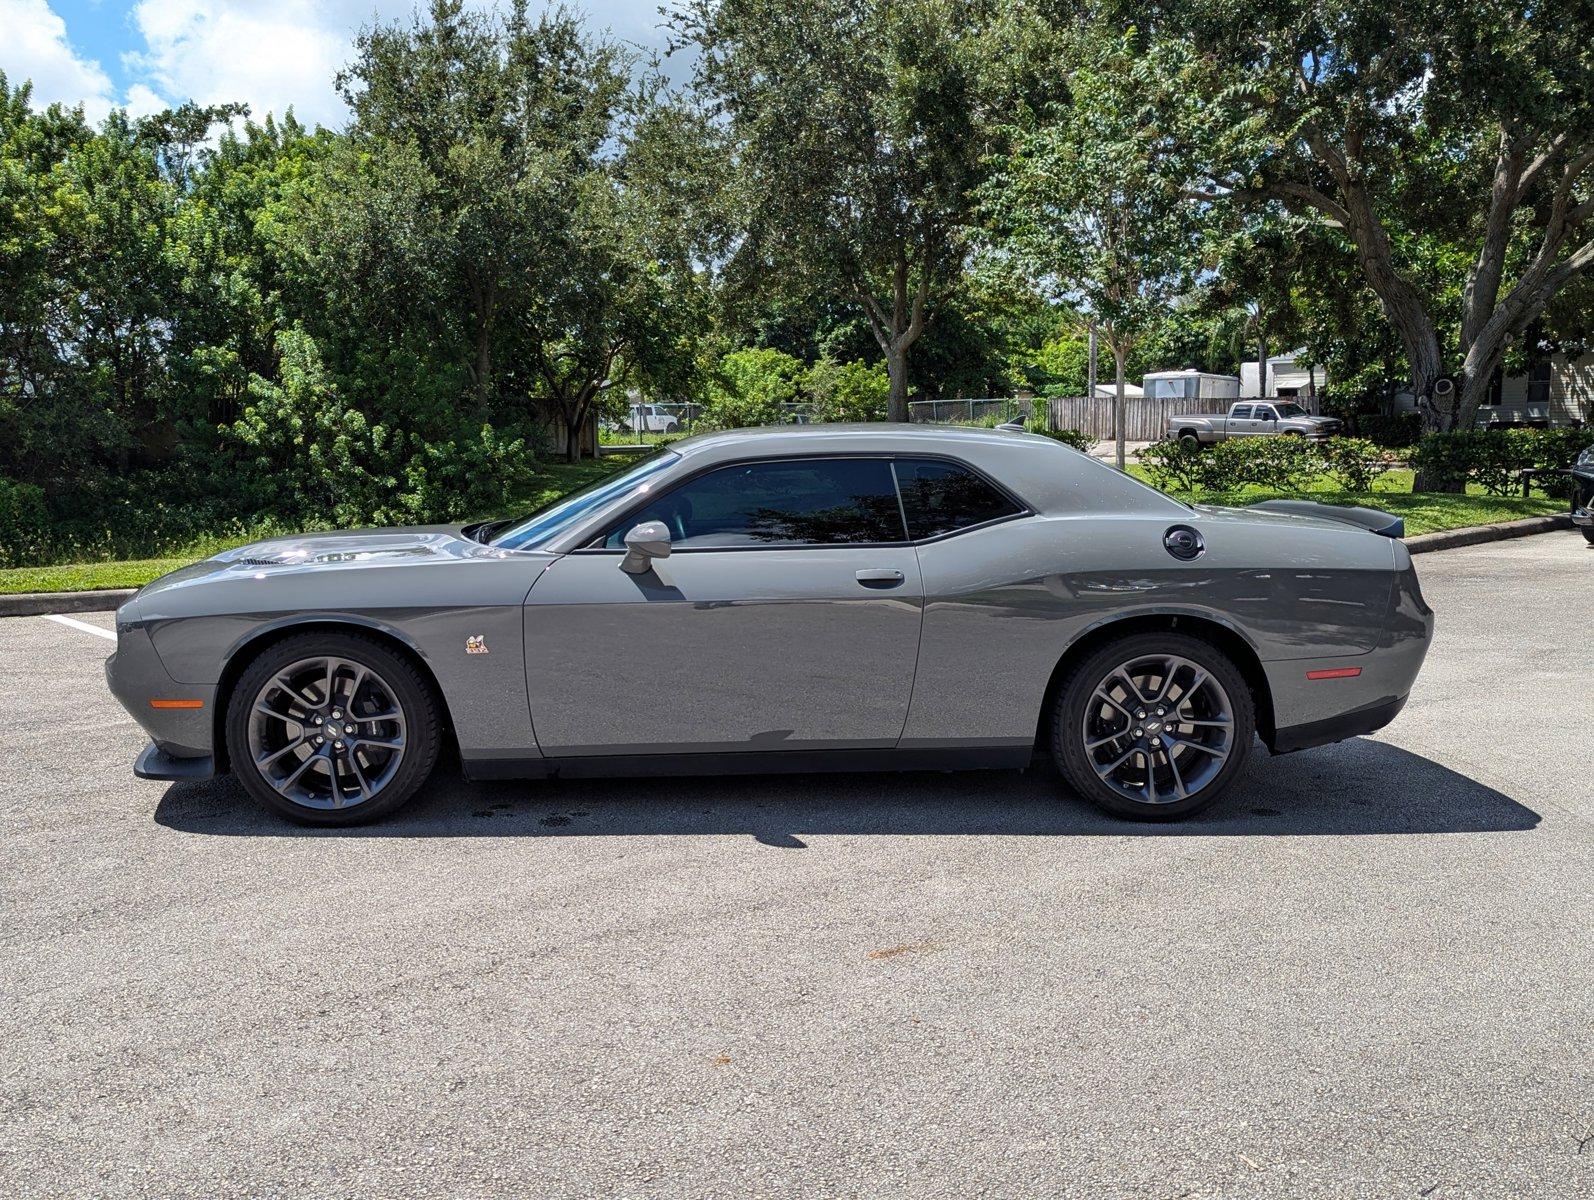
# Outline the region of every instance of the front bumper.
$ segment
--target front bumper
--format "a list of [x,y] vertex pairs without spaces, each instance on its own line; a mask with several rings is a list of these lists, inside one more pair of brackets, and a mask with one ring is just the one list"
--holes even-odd
[[211,756],[178,758],[166,753],[154,742],[150,742],[137,758],[133,768],[135,776],[142,779],[165,781],[192,780],[205,780],[215,777],[215,761]]
[[[154,741],[154,748],[170,759],[211,759],[214,749],[215,686],[178,683],[163,667],[147,629],[136,619],[136,599],[123,606],[117,617],[117,649],[106,659],[105,670],[109,690]],[[160,774],[150,778],[168,778]]]

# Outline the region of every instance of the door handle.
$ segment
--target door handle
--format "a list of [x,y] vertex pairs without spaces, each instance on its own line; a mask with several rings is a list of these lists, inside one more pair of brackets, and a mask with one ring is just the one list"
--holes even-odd
[[899,586],[904,580],[904,576],[901,571],[893,569],[866,569],[855,572],[855,579],[864,586],[874,588],[889,588]]

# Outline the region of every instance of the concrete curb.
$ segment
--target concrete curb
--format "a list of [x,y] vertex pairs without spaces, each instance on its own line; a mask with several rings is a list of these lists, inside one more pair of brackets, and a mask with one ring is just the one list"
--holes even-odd
[[45,593],[25,593],[0,596],[0,617],[57,614],[78,612],[113,611],[135,594],[135,589],[116,589],[73,592]]
[[1413,536],[1404,540],[1407,548],[1412,554],[1457,548],[1572,528],[1570,513],[1562,513],[1474,527],[1466,527]]

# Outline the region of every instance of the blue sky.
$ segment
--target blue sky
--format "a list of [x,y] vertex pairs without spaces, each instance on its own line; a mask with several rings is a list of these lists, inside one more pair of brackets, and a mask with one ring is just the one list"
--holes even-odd
[[[250,104],[255,117],[293,105],[301,120],[337,125],[346,115],[332,88],[332,76],[347,60],[355,31],[375,19],[392,19],[412,12],[416,0],[0,0],[0,68],[12,82],[33,79],[35,103],[81,103],[95,120],[116,106],[141,114],[192,98],[205,103],[240,100]],[[611,28],[617,36],[653,48],[663,48],[657,0],[591,0],[569,6],[586,14],[590,28]]]

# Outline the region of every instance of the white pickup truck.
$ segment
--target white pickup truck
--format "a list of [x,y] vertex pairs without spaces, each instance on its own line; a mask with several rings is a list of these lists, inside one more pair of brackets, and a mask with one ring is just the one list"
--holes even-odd
[[1313,440],[1336,436],[1342,428],[1342,422],[1333,418],[1312,415],[1298,404],[1286,401],[1265,401],[1244,400],[1234,403],[1226,414],[1209,413],[1170,416],[1166,432],[1169,437],[1205,444],[1214,444],[1231,437],[1250,436],[1298,436]]

